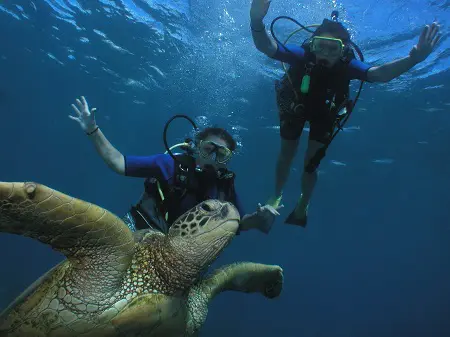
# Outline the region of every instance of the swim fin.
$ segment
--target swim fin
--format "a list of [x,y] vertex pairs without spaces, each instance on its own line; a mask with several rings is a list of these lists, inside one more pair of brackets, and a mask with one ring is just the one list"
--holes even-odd
[[306,208],[305,212],[299,212],[298,208],[300,204],[297,204],[295,208],[289,215],[286,219],[285,222],[286,224],[297,225],[297,226],[306,227],[307,221],[308,205]]
[[296,214],[295,210],[286,218],[285,222],[286,224],[297,225],[302,227],[306,227],[307,221],[307,216],[305,217],[298,217]]
[[272,197],[268,200],[266,204],[270,205],[271,206],[276,209],[277,209],[280,204],[282,200],[282,193],[280,196],[276,197],[277,196]]

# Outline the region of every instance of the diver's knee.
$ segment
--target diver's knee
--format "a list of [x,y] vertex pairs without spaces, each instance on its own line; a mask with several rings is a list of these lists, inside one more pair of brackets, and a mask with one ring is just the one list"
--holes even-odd
[[311,174],[315,173],[326,153],[326,147],[323,143],[316,141],[310,140],[306,153],[304,163],[304,172]]
[[320,150],[315,153],[315,154],[310,156],[306,156],[305,160],[304,161],[304,173],[309,174],[316,174],[321,162],[324,157],[324,153],[323,152],[322,154]]
[[316,152],[316,154],[312,156],[307,156],[307,158],[305,158],[304,165],[304,173],[309,174],[317,174],[317,170],[324,156],[320,153]]
[[317,175],[317,171],[318,165],[314,164],[316,163],[312,163],[308,162],[310,163],[305,163],[304,168],[304,174],[312,176]]

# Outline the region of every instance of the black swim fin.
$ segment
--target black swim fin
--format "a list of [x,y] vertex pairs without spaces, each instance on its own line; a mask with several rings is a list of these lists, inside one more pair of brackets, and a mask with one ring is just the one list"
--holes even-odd
[[295,208],[294,211],[292,211],[286,219],[285,222],[287,224],[295,225],[303,227],[306,227],[307,221],[307,216],[303,217],[298,217],[295,212]]

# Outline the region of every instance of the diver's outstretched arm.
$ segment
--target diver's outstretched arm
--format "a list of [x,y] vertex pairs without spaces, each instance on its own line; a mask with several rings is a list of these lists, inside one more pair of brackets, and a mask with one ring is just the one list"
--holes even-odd
[[278,48],[276,41],[268,35],[264,25],[263,20],[269,8],[270,4],[270,0],[253,0],[252,3],[250,13],[252,37],[255,45],[258,50],[270,57],[272,57],[276,52]]
[[71,105],[77,116],[70,116],[68,117],[78,122],[83,130],[91,140],[100,156],[109,167],[117,173],[125,176],[125,161],[124,157],[107,139],[97,125],[95,119],[95,114],[96,108],[89,109],[86,99],[82,95],[81,100],[76,99],[76,101],[78,108],[73,104]]
[[436,46],[440,39],[439,29],[440,27],[436,21],[430,26],[426,26],[422,32],[418,42],[411,50],[408,56],[385,64],[380,66],[370,68],[368,72],[368,82],[388,82],[408,71],[417,64],[425,60],[429,56]]

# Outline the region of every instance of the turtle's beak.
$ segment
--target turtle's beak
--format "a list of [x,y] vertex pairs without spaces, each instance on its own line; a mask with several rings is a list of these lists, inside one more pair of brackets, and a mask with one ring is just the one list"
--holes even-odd
[[234,235],[235,235],[239,227],[240,218],[234,218],[234,219],[230,219],[226,221],[220,225],[220,228],[226,232],[230,233]]

